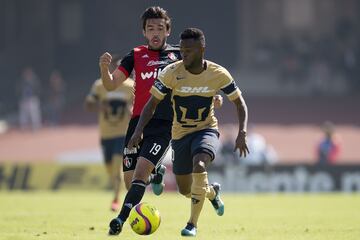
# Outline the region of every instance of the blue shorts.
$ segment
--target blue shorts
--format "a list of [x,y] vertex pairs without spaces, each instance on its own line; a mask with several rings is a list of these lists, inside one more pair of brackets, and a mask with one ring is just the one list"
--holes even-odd
[[110,164],[115,154],[116,155],[122,155],[123,153],[125,138],[125,136],[120,136],[122,137],[117,137],[109,139],[101,139],[101,143],[104,160],[106,164]]
[[176,140],[172,140],[173,156],[173,170],[174,174],[179,175],[191,174],[193,171],[193,158],[195,154],[202,153],[206,153],[210,155],[212,160],[215,158],[217,150],[219,146],[219,134],[217,130],[211,129],[204,129],[187,135],[180,139]]

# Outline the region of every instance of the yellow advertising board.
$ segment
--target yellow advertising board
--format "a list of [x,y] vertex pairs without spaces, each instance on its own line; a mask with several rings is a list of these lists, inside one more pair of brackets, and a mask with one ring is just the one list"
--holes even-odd
[[109,188],[109,181],[103,165],[99,164],[65,165],[53,163],[44,163],[46,164],[38,163],[24,164],[2,163],[0,165],[0,190],[46,190],[79,189],[87,190],[92,189],[105,189]]

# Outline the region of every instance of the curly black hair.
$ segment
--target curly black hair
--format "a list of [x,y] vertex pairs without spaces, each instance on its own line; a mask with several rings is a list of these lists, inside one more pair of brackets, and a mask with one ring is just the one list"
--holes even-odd
[[182,40],[186,39],[190,39],[199,40],[204,48],[205,46],[205,36],[202,30],[201,30],[197,28],[187,28],[181,33],[180,38]]

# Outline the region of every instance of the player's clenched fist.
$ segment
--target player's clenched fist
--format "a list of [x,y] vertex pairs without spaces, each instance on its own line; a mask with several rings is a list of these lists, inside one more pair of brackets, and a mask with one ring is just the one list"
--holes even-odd
[[99,61],[99,65],[101,70],[108,70],[109,66],[111,62],[112,58],[111,54],[107,52],[106,52],[100,57]]

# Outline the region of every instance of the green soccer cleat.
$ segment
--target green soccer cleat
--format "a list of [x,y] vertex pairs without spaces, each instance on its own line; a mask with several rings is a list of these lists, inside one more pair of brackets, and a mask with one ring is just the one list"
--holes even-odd
[[191,223],[187,223],[186,227],[184,229],[183,228],[181,232],[181,236],[187,236],[192,237],[196,236],[197,230],[195,226]]
[[210,201],[216,212],[218,216],[222,216],[224,213],[224,202],[221,200],[220,195],[221,186],[220,184],[215,182],[216,183],[211,184],[211,185],[214,189],[216,194],[214,199]]
[[123,222],[118,218],[115,218],[110,222],[109,226],[110,228],[108,234],[111,235],[117,235],[121,233],[122,229]]
[[153,181],[154,182],[151,182],[153,193],[156,195],[161,195],[165,186],[164,181],[164,176],[166,171],[166,167],[164,165],[160,165],[156,171],[156,175]]

